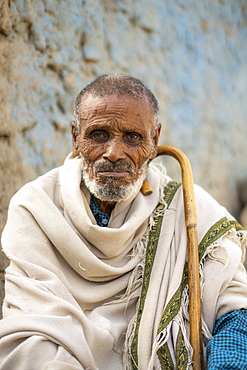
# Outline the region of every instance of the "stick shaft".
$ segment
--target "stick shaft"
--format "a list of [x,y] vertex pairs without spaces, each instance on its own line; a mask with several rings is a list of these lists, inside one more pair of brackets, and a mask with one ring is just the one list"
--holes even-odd
[[200,288],[199,265],[198,247],[197,226],[197,222],[195,201],[193,176],[189,160],[185,154],[180,150],[171,146],[159,146],[157,156],[164,154],[174,157],[179,163],[181,168],[184,205],[185,220],[187,232],[188,262],[188,276],[189,298],[190,335],[190,340],[193,350],[193,370],[201,370],[204,368],[203,361],[202,338],[201,313],[201,299]]

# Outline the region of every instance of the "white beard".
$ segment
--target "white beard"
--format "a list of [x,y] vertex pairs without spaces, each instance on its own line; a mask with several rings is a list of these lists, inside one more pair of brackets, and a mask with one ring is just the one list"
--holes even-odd
[[126,185],[118,185],[116,179],[109,179],[107,183],[105,184],[98,183],[94,178],[89,178],[88,169],[87,165],[85,163],[84,157],[80,154],[83,161],[82,170],[82,178],[86,186],[90,192],[94,196],[102,201],[112,202],[116,202],[125,201],[129,199],[138,192],[142,185],[146,177],[147,165],[148,161],[146,161],[138,171],[139,176],[132,184]]

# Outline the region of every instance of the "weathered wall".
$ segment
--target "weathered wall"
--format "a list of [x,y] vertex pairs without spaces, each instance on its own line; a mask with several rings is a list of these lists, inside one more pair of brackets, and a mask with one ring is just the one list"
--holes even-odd
[[[59,165],[71,148],[70,123],[72,119],[74,98],[84,85],[99,74],[110,72],[127,72],[142,79],[154,92],[159,99],[163,124],[162,143],[178,146],[187,153],[193,166],[195,181],[205,188],[234,213],[238,210],[236,187],[238,180],[247,176],[246,150],[247,128],[246,120],[247,114],[246,88],[247,76],[247,5],[246,0],[101,0],[12,0],[0,0],[0,48],[1,52],[0,101],[0,171],[1,185],[0,232],[5,222],[7,206],[11,196],[22,184],[53,167]],[[177,176],[178,168],[173,159],[166,159],[171,175]]]

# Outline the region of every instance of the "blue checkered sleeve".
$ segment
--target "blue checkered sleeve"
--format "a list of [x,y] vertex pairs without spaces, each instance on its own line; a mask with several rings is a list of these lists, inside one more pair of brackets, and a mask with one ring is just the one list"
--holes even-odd
[[247,370],[247,309],[242,309],[240,310],[233,311],[223,316],[217,321],[213,332],[213,336],[207,345],[206,351],[207,359],[207,370],[227,370],[231,369],[240,370]]

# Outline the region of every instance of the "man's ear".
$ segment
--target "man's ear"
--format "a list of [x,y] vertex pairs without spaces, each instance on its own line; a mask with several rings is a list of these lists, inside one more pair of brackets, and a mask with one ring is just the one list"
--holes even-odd
[[158,142],[159,140],[161,129],[161,124],[159,124],[157,128],[154,130],[153,137],[153,147],[152,152],[150,158],[150,159],[154,159],[157,155]]
[[78,129],[76,124],[75,121],[72,121],[71,124],[72,143],[73,146],[72,151],[74,157],[75,157],[79,155],[78,144]]

